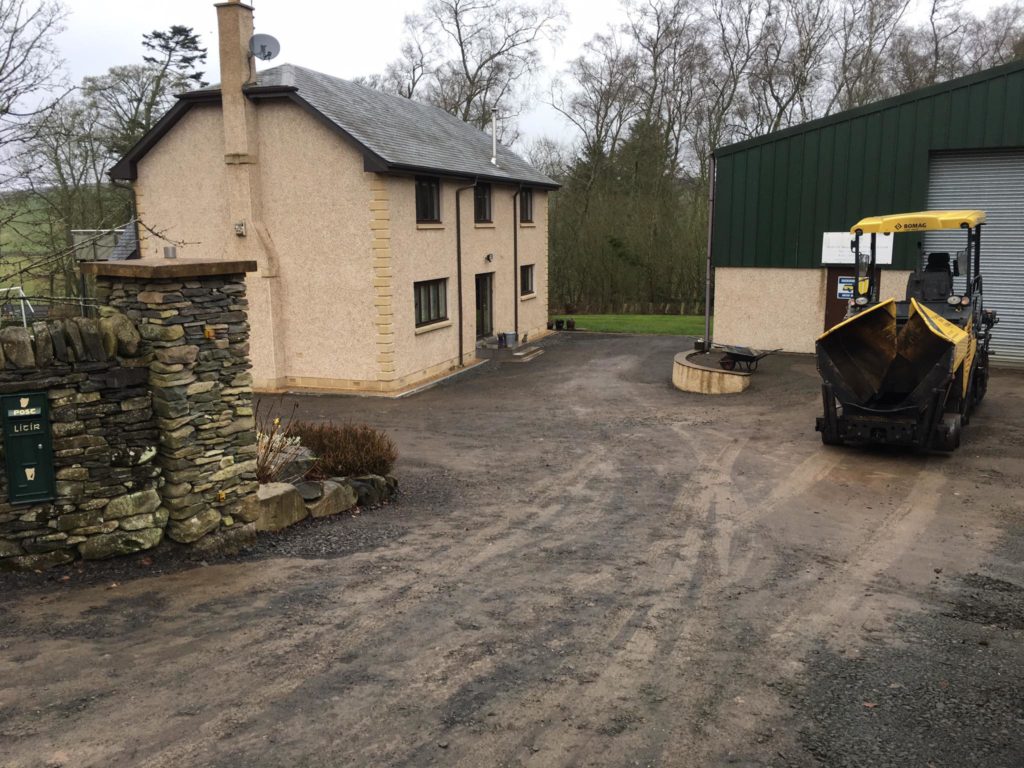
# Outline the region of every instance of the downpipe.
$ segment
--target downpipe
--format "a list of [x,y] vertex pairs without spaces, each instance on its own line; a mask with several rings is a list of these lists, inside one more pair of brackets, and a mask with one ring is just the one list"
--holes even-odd
[[467,190],[476,188],[479,179],[474,179],[472,184],[457,188],[456,193],[456,244],[457,278],[458,344],[458,367],[464,368],[464,338],[463,315],[463,290],[462,267],[462,227],[461,204],[461,193]]
[[513,299],[514,319],[514,329],[517,345],[519,341],[519,277],[518,254],[518,243],[519,215],[518,211],[519,197],[522,190],[522,185],[520,185],[513,194],[513,214],[512,218],[513,236],[513,281],[512,281],[514,293]]
[[715,203],[716,181],[716,159],[713,151],[710,156],[709,177],[708,222],[706,256],[705,303],[705,328],[703,350],[706,353],[710,351],[712,343],[711,330],[712,284],[713,267],[712,262],[712,243]]

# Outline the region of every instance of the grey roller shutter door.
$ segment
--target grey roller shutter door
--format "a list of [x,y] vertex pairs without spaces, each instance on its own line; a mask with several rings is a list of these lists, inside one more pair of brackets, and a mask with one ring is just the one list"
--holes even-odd
[[[981,209],[987,213],[987,224],[982,229],[981,241],[982,269],[984,284],[984,307],[998,311],[1000,321],[994,330],[992,345],[994,366],[1003,363],[1024,364],[1024,151],[989,151],[934,155],[931,159],[928,196],[928,209]],[[926,250],[962,250],[967,237],[961,233],[928,233],[925,244]]]

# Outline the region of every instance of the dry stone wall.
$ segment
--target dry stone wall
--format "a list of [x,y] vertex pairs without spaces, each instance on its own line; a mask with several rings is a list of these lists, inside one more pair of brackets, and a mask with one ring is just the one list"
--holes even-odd
[[47,392],[56,481],[54,498],[38,504],[11,504],[5,479],[0,479],[0,568],[44,568],[81,558],[102,558],[152,548],[166,537],[181,543],[211,546],[211,542],[255,536],[253,504],[246,502],[257,488],[245,273],[255,267],[248,262],[145,265],[141,263],[105,267],[103,263],[91,263],[104,302],[99,319],[81,318],[0,329],[0,394]]
[[[0,502],[0,567],[42,568],[71,561],[77,557],[101,557],[153,547],[160,541],[167,519],[157,490],[161,473],[155,462],[158,436],[149,389],[147,360],[137,329],[124,315],[112,312],[100,320],[82,318],[33,324],[32,331],[15,326],[0,330],[0,394],[47,391],[50,412],[56,496],[51,502],[23,505]],[[0,473],[0,500],[8,498],[6,473]]]
[[167,535],[178,542],[192,543],[211,532],[236,525],[241,500],[256,489],[256,448],[249,355],[249,332],[244,274],[194,279],[110,279],[109,305],[138,324],[139,332],[152,351],[148,378],[160,434],[157,462],[163,473],[162,497],[169,516]]

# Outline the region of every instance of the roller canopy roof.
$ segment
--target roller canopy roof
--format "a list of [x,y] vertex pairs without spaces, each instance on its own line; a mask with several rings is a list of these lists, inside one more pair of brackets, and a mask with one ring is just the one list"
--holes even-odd
[[850,229],[851,234],[856,234],[858,230],[863,234],[876,233],[894,233],[936,230],[953,230],[976,226],[985,223],[986,213],[979,210],[951,210],[949,211],[928,211],[885,215],[864,218]]

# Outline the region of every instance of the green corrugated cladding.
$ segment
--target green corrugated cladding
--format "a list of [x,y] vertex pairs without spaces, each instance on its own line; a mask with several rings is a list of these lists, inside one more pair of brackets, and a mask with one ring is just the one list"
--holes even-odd
[[[822,236],[826,231],[844,231],[865,216],[921,210],[927,205],[929,155],[938,152],[1024,147],[1024,61],[1009,64],[716,150],[717,180],[712,249],[715,267],[820,267]],[[913,268],[917,240],[898,236],[895,242],[894,267]]]

